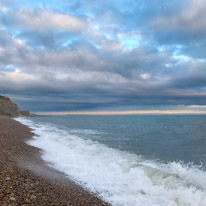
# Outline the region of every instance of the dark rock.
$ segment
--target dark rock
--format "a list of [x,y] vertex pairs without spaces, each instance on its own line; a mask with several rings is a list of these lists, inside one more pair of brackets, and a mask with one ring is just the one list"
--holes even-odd
[[28,111],[21,111],[21,114],[24,116],[30,116],[30,112]]

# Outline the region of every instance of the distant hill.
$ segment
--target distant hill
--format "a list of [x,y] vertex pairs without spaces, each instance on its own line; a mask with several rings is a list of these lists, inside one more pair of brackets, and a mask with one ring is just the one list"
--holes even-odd
[[7,97],[3,96],[0,95],[0,116],[6,116],[15,117],[24,116],[28,116],[31,114],[27,111],[21,111],[20,108]]

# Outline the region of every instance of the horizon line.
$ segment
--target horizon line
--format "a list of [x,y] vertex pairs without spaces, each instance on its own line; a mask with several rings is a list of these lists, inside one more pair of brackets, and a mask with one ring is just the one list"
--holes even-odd
[[135,110],[133,111],[81,111],[71,112],[67,111],[57,112],[58,111],[50,112],[35,112],[35,114],[40,115],[127,115],[150,114],[172,114],[170,115],[177,114],[206,114],[206,111],[202,111],[186,110]]

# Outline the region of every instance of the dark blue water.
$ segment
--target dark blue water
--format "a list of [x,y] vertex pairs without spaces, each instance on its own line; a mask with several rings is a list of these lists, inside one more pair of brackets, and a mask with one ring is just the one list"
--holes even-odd
[[47,122],[66,128],[73,134],[80,136],[81,138],[94,140],[116,149],[127,151],[140,155],[148,159],[160,160],[164,162],[171,161],[182,161],[186,163],[190,162],[194,162],[194,164],[201,164],[206,162],[206,116],[200,115],[130,115],[108,116],[67,115],[69,116],[41,116],[32,118],[33,121]]

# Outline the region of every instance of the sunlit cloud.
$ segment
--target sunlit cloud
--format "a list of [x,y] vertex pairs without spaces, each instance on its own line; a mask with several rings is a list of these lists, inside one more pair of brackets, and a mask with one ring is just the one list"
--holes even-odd
[[191,105],[187,107],[194,108],[206,108],[206,105]]

